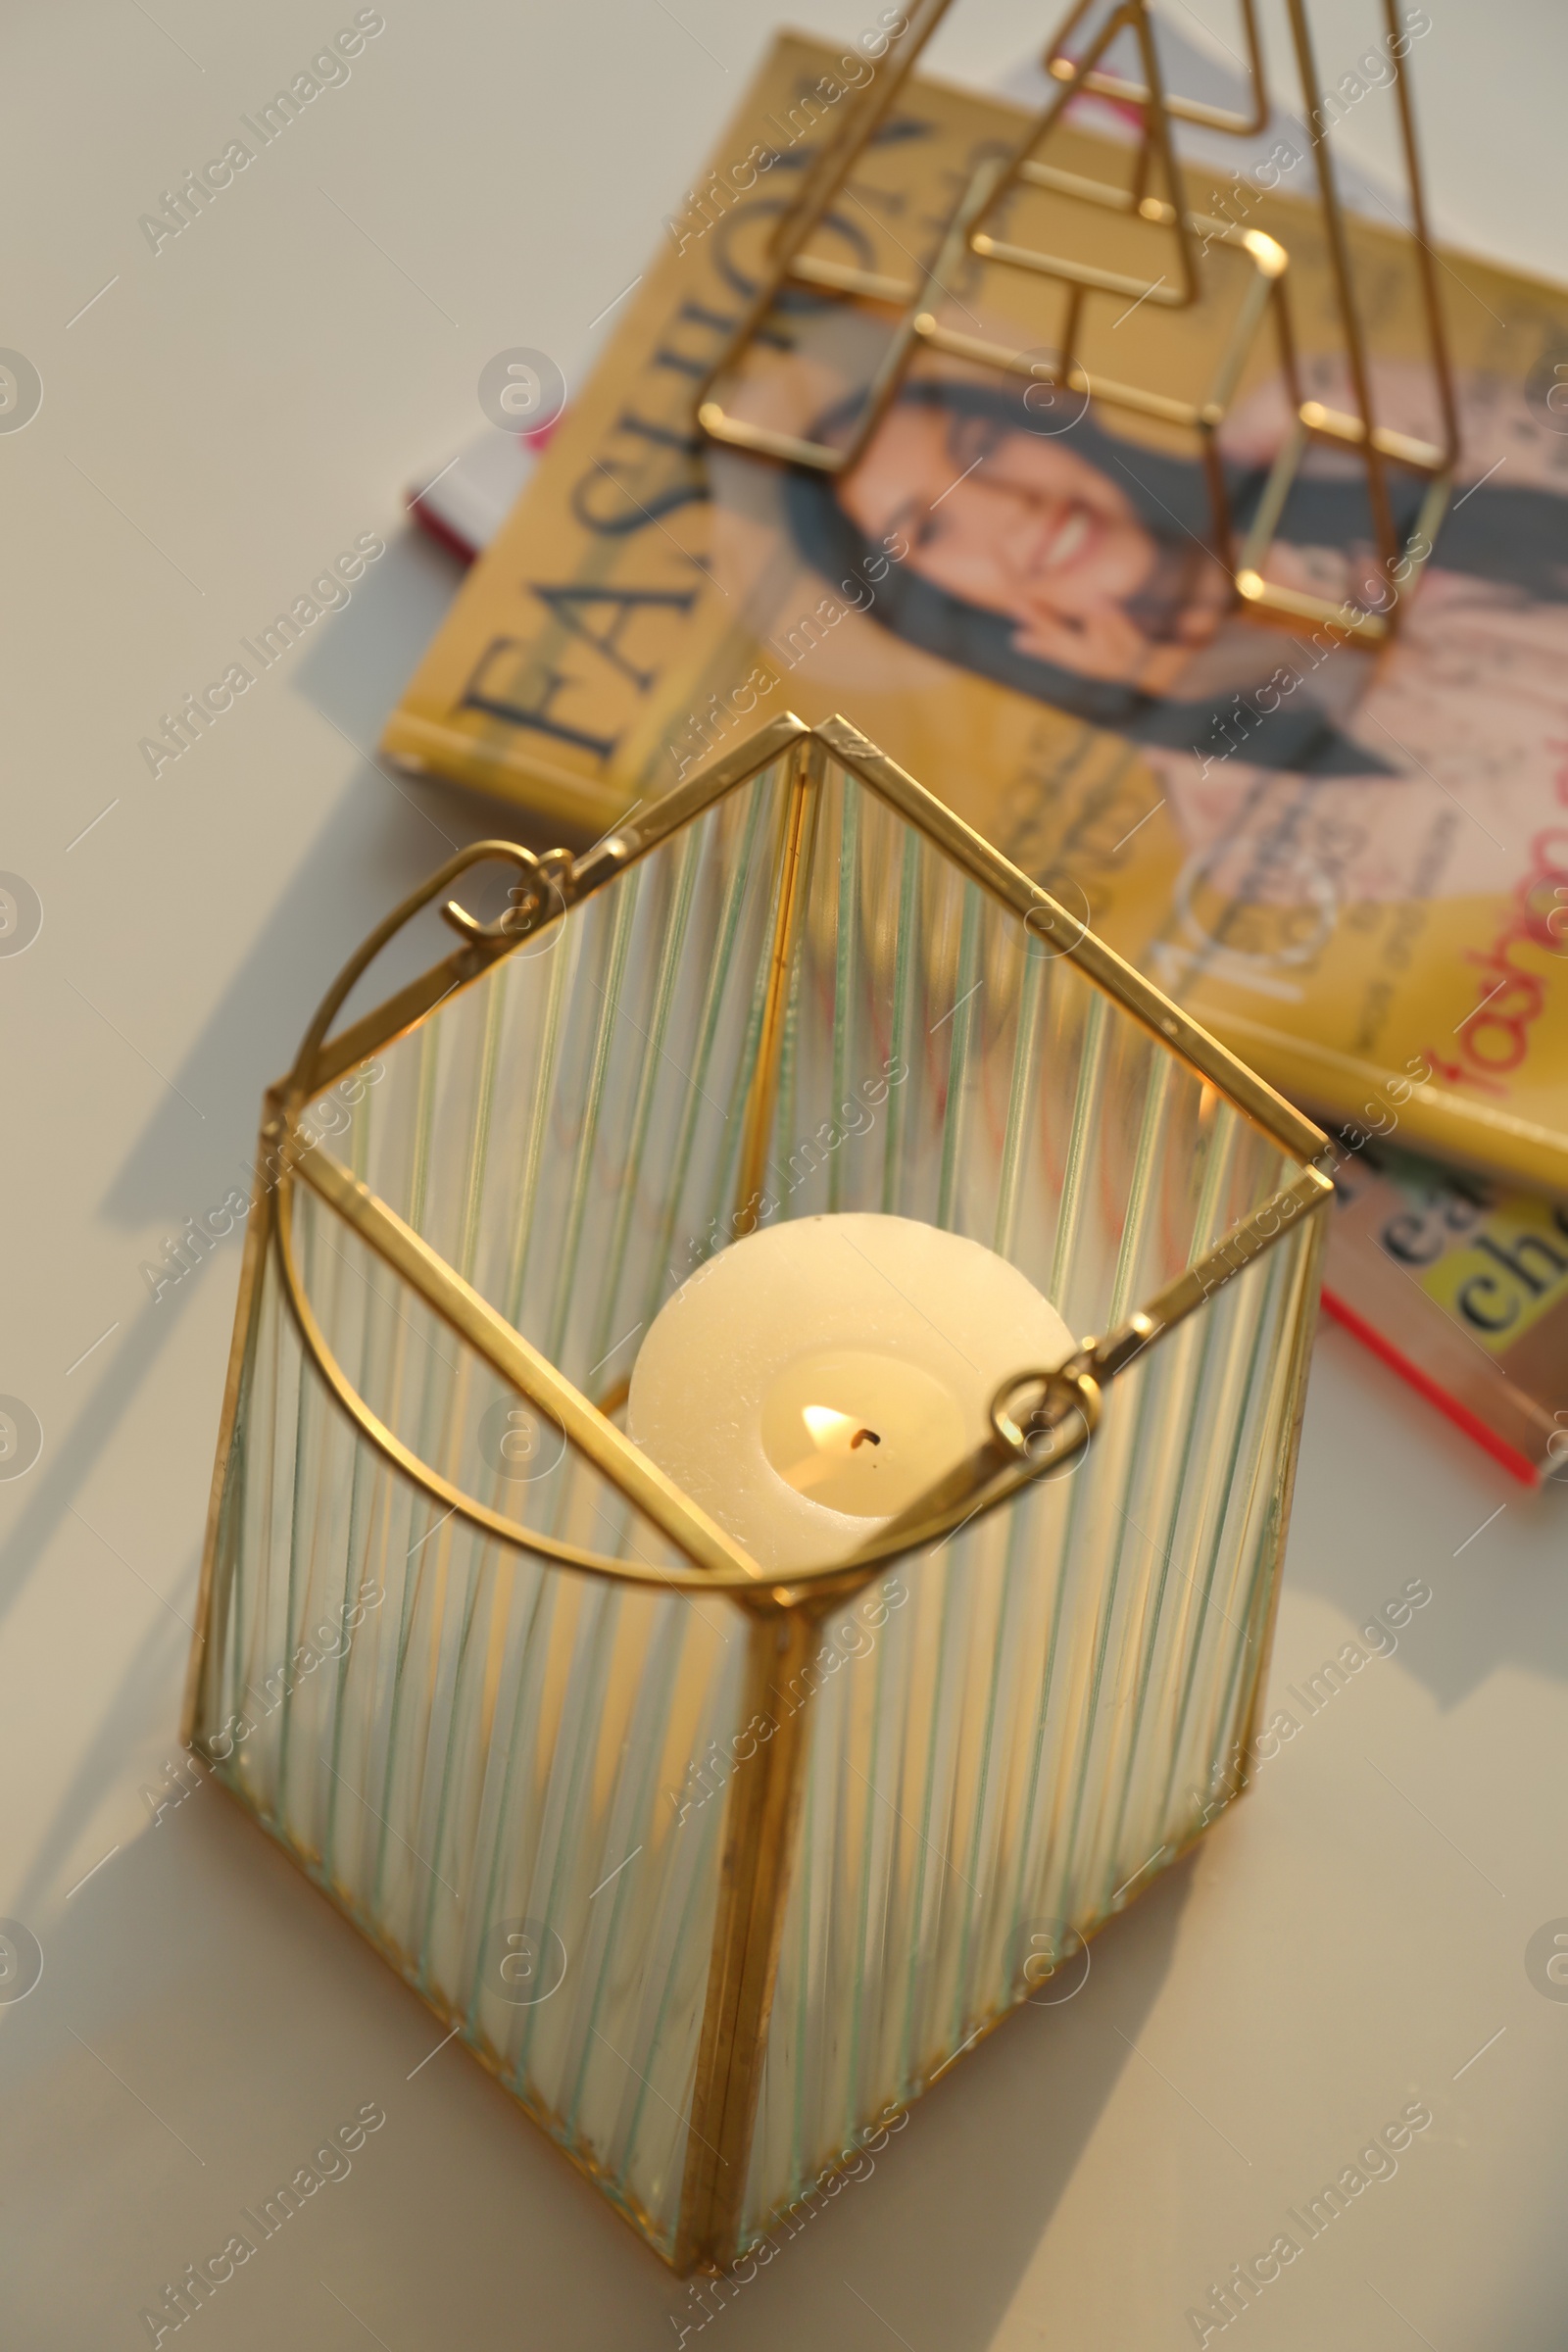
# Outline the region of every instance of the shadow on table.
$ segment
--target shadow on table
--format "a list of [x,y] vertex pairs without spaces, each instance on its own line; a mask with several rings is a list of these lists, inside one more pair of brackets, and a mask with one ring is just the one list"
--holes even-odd
[[[249,1165],[262,1088],[289,1066],[303,1031],[328,984],[363,937],[413,888],[463,845],[496,835],[528,839],[526,812],[433,779],[404,777],[374,753],[381,722],[452,595],[449,561],[410,532],[396,542],[325,637],[306,649],[286,681],[341,737],[346,780],[172,1079],[177,1090],[161,1102],[106,1190],[108,1214],[135,1228],[205,1208],[204,1184],[225,1190],[235,1179],[237,1157]],[[390,946],[350,1005],[373,1003],[408,976],[453,950],[453,936],[432,911]],[[203,1140],[207,1163],[192,1165],[190,1110],[181,1096],[199,1107],[212,1134]],[[432,602],[431,565],[442,568],[439,605]]]
[[[411,531],[393,543],[384,562],[287,680],[344,738],[347,779],[237,970],[220,996],[155,1110],[106,1185],[103,1211],[153,1252],[249,1180],[263,1087],[286,1069],[319,998],[352,950],[397,902],[464,843],[494,836],[530,839],[523,811],[437,782],[401,777],[372,756],[378,726],[454,592],[452,564]],[[140,1308],[94,1365],[68,1434],[46,1453],[0,1559],[0,1624],[83,1491],[129,1406],[154,1373],[199,1286],[237,1281],[242,1226],[216,1252],[155,1301],[143,1283]],[[390,948],[350,1004],[357,1011],[453,949],[452,933],[430,912]],[[467,895],[478,911],[490,913],[482,875]],[[221,1376],[201,1444],[216,1435]],[[195,1147],[193,1103],[204,1121]]]
[[[366,934],[427,874],[469,841],[516,833],[524,812],[433,779],[404,777],[376,756],[375,743],[383,718],[435,621],[422,601],[428,564],[447,561],[412,539],[398,540],[324,639],[309,647],[288,676],[289,690],[312,705],[341,739],[345,781],[172,1079],[178,1090],[159,1105],[107,1190],[108,1213],[133,1226],[204,1207],[192,1187],[234,1182],[237,1155],[249,1163],[262,1088],[288,1067],[310,1016],[332,978]],[[390,946],[350,1006],[372,1003],[454,947],[453,936],[432,911]],[[192,1171],[190,1113],[179,1095],[199,1106],[213,1135],[210,1166]]]
[[[8,2128],[0,2157],[0,2237],[24,2231],[29,2260],[12,2269],[23,2303],[11,2316],[20,2342],[124,2340],[167,2281],[211,2255],[368,2100],[385,2110],[386,2124],[355,2157],[352,2176],[321,2188],[215,2296],[208,2333],[219,2348],[356,2340],[330,2295],[396,2352],[513,2346],[524,2309],[530,2340],[555,2352],[654,2351],[702,2319],[686,2282],[675,2280],[461,2047],[439,2050],[441,2027],[255,1827],[209,1785],[130,1844],[83,1887],[51,1934],[37,1990],[3,2018]],[[876,2160],[875,2174],[829,2199],[717,2318],[709,2344],[851,2352],[891,2329],[923,2352],[984,2352],[1126,2063],[1170,1965],[1192,1865],[1167,1874],[1096,1941],[1090,1980],[1070,2003],[1020,2012],[929,2093]]]

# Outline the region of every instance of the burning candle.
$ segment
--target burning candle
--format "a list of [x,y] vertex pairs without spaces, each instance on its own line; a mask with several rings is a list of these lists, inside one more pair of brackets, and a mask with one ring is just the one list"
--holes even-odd
[[1056,1309],[1006,1260],[972,1240],[914,1220],[865,1213],[815,1216],[769,1227],[719,1252],[663,1305],[639,1351],[630,1384],[626,1423],[633,1441],[770,1572],[823,1565],[855,1552],[987,1440],[991,1397],[1011,1374],[1059,1366],[1077,1345]]

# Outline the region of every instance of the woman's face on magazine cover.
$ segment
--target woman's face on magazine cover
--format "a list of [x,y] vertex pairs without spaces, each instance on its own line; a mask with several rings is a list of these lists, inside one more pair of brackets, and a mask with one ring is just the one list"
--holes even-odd
[[908,566],[952,596],[1013,620],[1016,650],[1093,677],[1132,681],[1144,667],[1151,642],[1123,608],[1155,568],[1156,545],[1115,481],[1072,452],[1068,437],[1052,437],[912,402],[897,403],[839,490],[840,504],[870,539],[885,543],[894,531],[908,539]]

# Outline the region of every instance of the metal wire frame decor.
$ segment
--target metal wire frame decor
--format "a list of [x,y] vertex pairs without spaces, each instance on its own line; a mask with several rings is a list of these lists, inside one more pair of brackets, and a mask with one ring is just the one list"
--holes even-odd
[[[1028,1993],[1015,1936],[1071,1839],[1099,1875],[1054,1896],[1081,1934],[1121,1906],[1124,1848],[1158,1830],[1168,1861],[1237,1788],[1265,1659],[1290,1496],[1327,1180],[1323,1135],[847,722],[781,718],[581,856],[483,841],[455,856],[371,933],[325,996],[287,1077],[269,1091],[218,1452],[183,1730],[222,1780],[677,2270],[730,2263],[867,2118],[893,2115]],[[503,1103],[513,1086],[494,987],[511,973],[556,1022],[564,997],[597,994],[575,1161],[619,1083],[607,1061],[640,884],[666,877],[660,924],[694,921],[703,858],[723,854],[712,891],[729,964],[697,953],[701,1035],[711,1040],[725,996],[746,1001],[718,1179],[743,1233],[779,1147],[783,1098],[808,1060],[806,961],[839,977],[827,1056],[841,1055],[847,974],[869,969],[863,927],[885,916],[899,991],[918,990],[941,890],[955,892],[956,978],[1004,966],[1018,982],[992,1227],[1016,1229],[1043,1072],[1061,1075],[1068,1154],[1050,1205],[1063,1286],[1094,1211],[1096,1150],[1118,1122],[1139,1138],[1106,1215],[1109,1322],[1059,1365],[1022,1366],[997,1390],[988,1435],[966,1463],[845,1563],[772,1577],[628,1440],[615,1419],[625,1381],[589,1393],[589,1340],[564,1340],[572,1298],[598,1280],[612,1312],[652,1090],[669,1084],[687,1170],[704,1083],[667,1077],[677,943],[632,1006],[623,1167],[591,1266],[578,1245],[583,1182],[545,1238],[562,1312],[538,1318],[476,1267],[477,1161],[428,1063],[441,1023],[484,1018],[476,1100]],[[908,1743],[993,1741],[975,1798],[982,1909],[950,1914],[924,1868],[874,1857],[816,1861],[828,1792],[867,1778],[838,1739],[864,1706]],[[544,1422],[640,1538],[596,1546],[539,1509],[484,1500],[471,1457],[443,1449],[438,1414],[402,1422],[383,1369],[416,1320]],[[434,1246],[428,1140],[399,1212],[310,1129],[311,1105],[399,1043],[416,1057],[421,1137],[448,1128],[465,1240]],[[665,1658],[719,1604],[740,1638],[700,1670],[708,1723],[773,1726],[692,1832],[628,1780],[693,1734],[645,1721]],[[402,1584],[331,1681],[281,1678],[276,1729],[242,1721],[270,1641],[296,1662],[308,1611],[355,1584],[373,1553]],[[572,1954],[571,1989],[537,2009],[498,2009],[479,1982],[517,1853],[528,1846],[527,1911]],[[824,1694],[808,1672],[823,1637],[899,1562],[915,1591],[881,1665]],[[456,952],[334,1034],[348,996],[398,930],[433,901],[460,939]],[[1038,1675],[1047,1650],[987,1611],[1043,1606],[1071,1722],[1043,1768],[1035,1684],[999,1699],[1004,1658]],[[526,1252],[548,1180],[549,1090],[536,1075],[528,1135],[499,1193]],[[953,1134],[977,1034],[962,1016],[931,1102],[942,1214],[959,1216]],[[835,1994],[811,1989],[821,1936],[838,1937],[874,1880],[893,1927]],[[446,894],[485,860],[516,870],[509,911],[483,923]],[[361,1322],[358,1372],[337,1307],[345,1268],[395,1293],[389,1315]],[[1134,1304],[1161,1193],[1186,1202],[1170,1274]],[[865,2023],[859,2069],[838,2081],[824,2012],[839,1997]],[[939,1684],[971,1612],[985,1703]],[[549,966],[540,951],[598,921],[604,960]],[[527,1679],[569,1616],[553,1716]],[[1135,1572],[1126,1523],[1161,1512],[1168,1540]],[[1200,1809],[1175,1785],[1188,1750],[1221,1777]],[[887,1145],[885,1200],[916,1144],[909,1109]],[[599,1948],[603,1869],[631,1907]],[[618,1683],[602,1660],[639,1608],[632,1663]],[[345,1789],[381,1823],[359,1862]],[[749,961],[734,948],[744,889],[758,907]],[[637,1838],[643,1877],[603,1857]],[[897,2008],[904,2053],[871,2049]],[[1198,1210],[1180,1189],[1208,1152]],[[1063,991],[1063,1027],[1040,1010],[1048,988]],[[940,1677],[929,1710],[910,1693],[926,1672]],[[680,1187],[652,1178],[660,1214]]]
[[[1395,85],[1415,276],[1441,439],[1433,441],[1378,423],[1363,302],[1357,289],[1305,0],[1285,0],[1290,35],[1307,122],[1343,362],[1354,406],[1348,412],[1303,395],[1292,323],[1287,248],[1274,236],[1188,207],[1172,128],[1181,122],[1241,138],[1262,130],[1271,114],[1254,0],[1240,0],[1251,105],[1242,114],[1166,92],[1148,0],[1116,0],[1083,47],[1070,49],[1096,0],[1077,0],[1047,44],[1043,61],[1059,87],[1004,156],[981,163],[960,194],[930,266],[907,279],[855,267],[810,250],[860,158],[882,125],[953,0],[917,0],[883,64],[822,148],[767,241],[768,267],[752,301],[695,394],[696,423],[710,440],[761,457],[835,475],[850,471],[864,452],[921,351],[1055,387],[1195,436],[1208,490],[1211,552],[1230,572],[1239,606],[1259,617],[1316,624],[1345,639],[1377,646],[1393,631],[1400,607],[1375,612],[1268,579],[1266,561],[1308,448],[1321,444],[1360,460],[1378,564],[1403,580],[1418,578],[1448,502],[1459,447],[1457,416],[1407,77],[1398,72]],[[754,349],[775,326],[781,299],[792,286],[893,315],[890,334],[845,440],[829,444],[746,420],[727,404]],[[1087,303],[1102,298],[1166,312],[1189,309],[1203,292],[1203,259],[1213,247],[1245,257],[1252,271],[1200,398],[1180,400],[1158,386],[1087,373],[1078,355]],[[1217,440],[1264,317],[1270,319],[1293,422],[1245,534],[1234,522]],[[945,325],[939,314],[963,266],[974,263],[1030,273],[1067,289],[1064,321],[1051,360]],[[1107,269],[1067,252],[1021,243],[1000,227],[1008,201],[1032,188],[1056,200],[1051,219],[1064,229],[1074,206],[1138,221],[1160,238],[1165,263],[1156,275]],[[1138,110],[1144,125],[1125,185],[1061,169],[1038,155],[1072,99],[1087,92]],[[1406,529],[1396,520],[1389,471],[1394,466],[1426,483],[1419,510]],[[1106,71],[1101,62],[1124,34],[1138,47],[1143,82]],[[1391,56],[1401,31],[1394,0],[1381,0]]]

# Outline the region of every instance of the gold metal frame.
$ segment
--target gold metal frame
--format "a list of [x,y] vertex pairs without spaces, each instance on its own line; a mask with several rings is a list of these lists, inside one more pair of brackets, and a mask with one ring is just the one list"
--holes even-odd
[[[1190,308],[1200,290],[1193,245],[1194,220],[1179,204],[1181,182],[1170,129],[1171,118],[1146,0],[1119,0],[1080,59],[1057,59],[1054,76],[1063,85],[1017,142],[969,235],[968,248],[975,258],[1038,271],[1078,291],[1092,290],[1166,309]],[[1178,283],[1167,287],[1164,272],[1152,281],[992,237],[983,222],[1021,184],[1102,204],[1173,232]],[[1100,60],[1125,29],[1137,40],[1147,80],[1142,106],[1146,133],[1136,155],[1129,188],[1084,180],[1036,160],[1034,152],[1096,73]],[[1151,168],[1157,164],[1165,191],[1164,199],[1150,194]]]
[[[1046,49],[1047,68],[1061,86],[1004,158],[982,164],[961,195],[930,269],[914,283],[812,255],[808,249],[951,2],[938,0],[911,15],[883,71],[818,157],[768,242],[772,267],[694,396],[697,425],[714,443],[834,476],[850,471],[864,453],[921,349],[1068,390],[1198,434],[1210,499],[1213,554],[1230,572],[1240,608],[1264,619],[1324,627],[1336,636],[1374,647],[1389,638],[1406,599],[1395,597],[1377,612],[1270,583],[1263,568],[1307,449],[1316,441],[1358,455],[1364,467],[1378,563],[1403,585],[1419,578],[1450,494],[1458,448],[1457,418],[1409,93],[1403,74],[1395,81],[1412,221],[1411,242],[1444,433],[1436,443],[1377,424],[1366,345],[1304,0],[1287,0],[1355,414],[1302,398],[1287,296],[1288,251],[1274,238],[1186,208],[1170,125],[1181,121],[1242,136],[1262,128],[1270,108],[1253,0],[1241,0],[1254,104],[1245,116],[1165,94],[1146,0],[1118,0],[1083,53],[1070,57],[1062,46],[1090,13],[1095,0],[1077,0]],[[839,446],[746,422],[721,399],[789,284],[895,310],[899,315],[849,439]],[[1184,403],[1152,387],[1090,378],[1077,358],[1084,302],[1097,294],[1172,311],[1190,306],[1200,292],[1195,238],[1246,252],[1256,273],[1239,308],[1203,399]],[[1142,220],[1175,237],[1176,282],[1104,270],[995,236],[987,224],[1019,185]],[[1272,308],[1281,365],[1295,420],[1245,538],[1237,539],[1216,442],[1265,308]],[[936,311],[955,273],[968,260],[1032,271],[1067,287],[1066,322],[1051,364],[941,326]],[[1140,108],[1146,127],[1126,188],[1036,161],[1035,151],[1073,97],[1088,90]],[[1417,473],[1429,485],[1410,531],[1396,529],[1389,492],[1390,466]],[[1136,35],[1147,78],[1139,84],[1101,71],[1100,60],[1124,29]],[[1394,0],[1382,0],[1389,42],[1399,36]],[[1167,193],[1151,192],[1155,164]]]
[[[1434,443],[1377,425],[1366,339],[1354,279],[1335,166],[1327,134],[1327,100],[1319,79],[1304,0],[1287,0],[1289,21],[1311,143],[1355,414],[1332,410],[1315,401],[1297,401],[1297,425],[1280,453],[1235,569],[1238,592],[1251,609],[1285,618],[1330,624],[1342,634],[1376,645],[1391,634],[1394,614],[1365,613],[1347,627],[1326,600],[1273,586],[1264,579],[1261,568],[1306,450],[1314,441],[1355,452],[1363,463],[1379,562],[1390,578],[1402,563],[1406,581],[1418,579],[1447,505],[1459,452],[1457,411],[1426,212],[1424,186],[1407,77],[1401,73],[1395,78],[1400,136],[1411,214],[1411,238],[1433,374],[1443,424],[1443,439]],[[1394,522],[1387,480],[1390,463],[1426,478],[1428,488],[1410,532],[1401,538]],[[1400,32],[1394,0],[1382,0],[1389,50]]]
[[[321,1003],[290,1074],[269,1092],[215,1470],[182,1735],[196,1743],[223,1640],[217,1569],[223,1494],[266,1251],[271,1250],[300,1341],[342,1413],[376,1450],[434,1502],[515,1549],[592,1576],[726,1595],[748,1613],[747,1708],[765,1711],[768,1690],[803,1665],[819,1620],[894,1560],[933,1543],[1074,1456],[1089,1442],[1110,1383],[1224,1283],[1324,1206],[1334,1188],[1315,1163],[1329,1151],[1325,1136],[841,716],[812,729],[789,713],[578,858],[487,840],[459,853],[397,907],[355,954]],[[1063,956],[1301,1166],[1300,1174],[1106,1337],[1085,1339],[1063,1366],[1019,1370],[994,1398],[989,1442],[850,1561],[773,1581],[424,1241],[301,1127],[307,1103],[691,822],[779,760],[790,761],[790,803],[773,919],[769,1000],[779,995],[802,906],[805,827],[829,756],[944,852],[964,874]],[[358,1393],[324,1339],[293,1252],[294,1191],[302,1182],[504,1381],[558,1424],[684,1555],[685,1566],[662,1567],[595,1553],[527,1528],[462,1492],[407,1448]],[[803,1706],[730,1784],[718,1915],[702,2032],[674,2266],[722,2266],[734,2253],[804,1778],[808,1708]],[[393,934],[470,867],[491,859],[515,866],[525,878],[507,916],[485,925],[450,899],[441,911],[461,940],[458,951],[334,1037],[330,1025],[356,983]],[[743,1183],[760,1168],[773,1108],[765,1075],[747,1113]],[[1307,1343],[1299,1332],[1292,1380],[1298,1400]]]
[[[1239,0],[1252,103],[1250,113],[1244,114],[1167,93],[1163,102],[1168,118],[1231,135],[1255,136],[1265,128],[1270,111],[1264,61],[1258,31],[1254,0]],[[1054,77],[1075,83],[1082,91],[1144,110],[1154,97],[1153,83],[1137,84],[1111,73],[1086,70],[1084,61],[1071,58],[1066,46],[1080,24],[1093,12],[1097,0],[1078,0],[1048,44],[1042,63]]]

